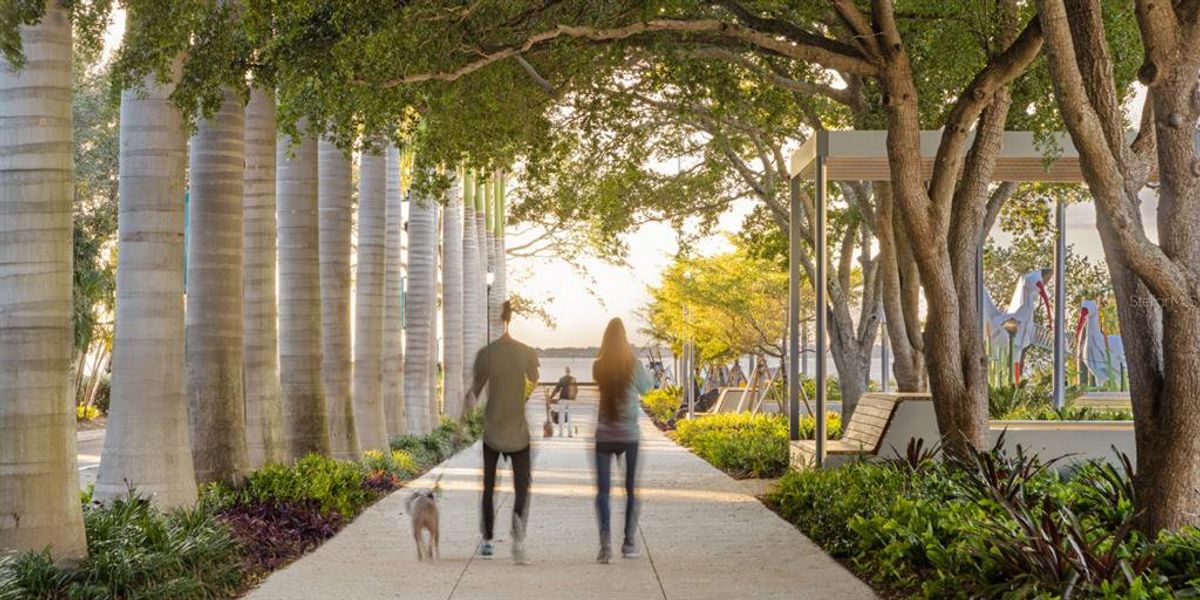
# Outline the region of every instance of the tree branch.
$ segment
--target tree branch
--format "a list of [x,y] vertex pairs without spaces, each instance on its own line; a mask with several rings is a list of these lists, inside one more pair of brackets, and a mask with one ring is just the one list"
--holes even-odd
[[960,176],[964,159],[964,151],[971,125],[992,101],[994,94],[1024,72],[1039,55],[1043,40],[1040,19],[1034,18],[1026,26],[1019,36],[1005,51],[989,60],[988,64],[979,72],[958,99],[947,118],[941,141],[936,154],[929,196],[936,205],[940,205],[943,213],[948,210],[948,204],[952,201],[954,187]]
[[[633,23],[617,28],[598,28],[589,26],[560,24],[551,29],[535,33],[520,43],[499,47],[453,70],[409,74],[381,82],[382,88],[393,88],[401,85],[431,81],[454,81],[496,62],[531,50],[561,38],[589,40],[595,42],[617,41],[654,33],[709,34],[743,43],[798,60],[820,64],[828,68],[863,75],[873,75],[876,71],[874,66],[856,53],[839,42],[811,34],[787,41],[770,32],[758,31],[741,25],[714,20],[683,20],[662,19]],[[371,83],[359,78],[353,82],[359,84]]]
[[531,63],[520,54],[515,54],[514,58],[516,61],[534,81],[540,87],[553,99],[558,99],[561,95],[561,91],[559,90],[539,73]]

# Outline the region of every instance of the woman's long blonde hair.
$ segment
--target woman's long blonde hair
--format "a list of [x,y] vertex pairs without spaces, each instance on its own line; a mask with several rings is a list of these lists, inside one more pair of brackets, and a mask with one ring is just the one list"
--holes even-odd
[[593,366],[593,379],[598,385],[600,394],[599,419],[608,422],[614,422],[624,417],[628,401],[625,395],[633,375],[635,357],[628,341],[625,328],[620,318],[613,318],[609,323],[604,333],[598,357]]

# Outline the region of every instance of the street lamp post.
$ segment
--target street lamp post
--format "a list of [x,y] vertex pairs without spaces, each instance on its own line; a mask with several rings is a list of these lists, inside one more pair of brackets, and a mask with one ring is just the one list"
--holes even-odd
[[1008,355],[1008,377],[1010,385],[1015,385],[1015,379],[1014,364],[1015,360],[1014,351],[1014,342],[1016,333],[1021,323],[1015,318],[1009,317],[1002,325],[1003,329],[1008,333],[1009,340]]
[[491,343],[492,340],[490,331],[491,319],[490,311],[491,307],[491,292],[495,276],[493,272],[489,271],[486,274],[486,283],[487,291],[486,306],[488,310],[486,321],[487,343]]

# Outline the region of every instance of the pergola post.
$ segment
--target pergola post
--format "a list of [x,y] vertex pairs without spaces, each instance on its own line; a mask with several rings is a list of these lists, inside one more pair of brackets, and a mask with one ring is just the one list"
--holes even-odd
[[789,307],[788,348],[786,364],[787,370],[789,430],[789,439],[793,441],[799,440],[799,411],[801,388],[800,356],[801,296],[800,290],[801,282],[801,267],[799,257],[801,249],[801,209],[797,200],[799,196],[800,176],[793,176],[790,180],[792,202],[789,211]]
[[[826,390],[827,368],[825,352],[828,335],[827,310],[827,248],[826,237],[827,172],[824,153],[819,148],[825,144],[819,144],[815,164],[815,187],[814,244],[815,280],[813,284],[815,288],[815,322],[816,326],[815,339],[816,398],[815,417],[815,466],[823,469],[826,453]],[[818,132],[819,137],[825,132]]]

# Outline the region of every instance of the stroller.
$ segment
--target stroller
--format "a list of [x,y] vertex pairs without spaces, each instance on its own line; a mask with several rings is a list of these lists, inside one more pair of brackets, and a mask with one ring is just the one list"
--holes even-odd
[[578,385],[575,381],[563,388],[561,397],[556,398],[552,397],[552,390],[544,387],[546,414],[546,419],[543,425],[543,431],[544,437],[554,437],[554,425],[558,425],[558,437],[573,437],[577,429],[570,422],[569,410],[571,401],[577,399]]

